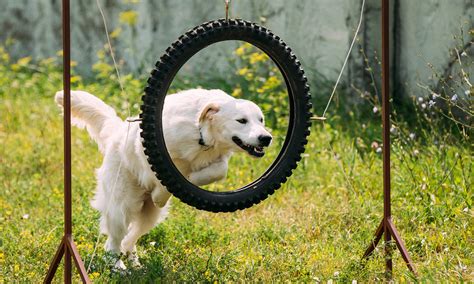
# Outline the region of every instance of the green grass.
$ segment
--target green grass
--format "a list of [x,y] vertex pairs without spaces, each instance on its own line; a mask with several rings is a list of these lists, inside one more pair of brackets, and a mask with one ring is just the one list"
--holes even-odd
[[[138,248],[143,267],[124,276],[112,273],[104,261],[104,236],[100,236],[97,254],[93,260],[89,274],[95,282],[274,282],[278,281],[307,282],[334,280],[340,282],[371,282],[384,279],[384,256],[382,246],[378,247],[373,257],[367,262],[361,261],[361,257],[382,217],[382,157],[369,145],[380,137],[379,117],[363,119],[349,115],[342,117],[334,114],[326,125],[314,125],[304,157],[288,182],[267,200],[247,210],[228,214],[198,211],[173,198],[170,217],[140,240]],[[0,283],[42,281],[62,235],[63,185],[62,118],[53,101],[54,92],[60,88],[60,73],[46,68],[33,71],[21,66],[14,72],[2,65],[0,71]],[[439,135],[418,131],[420,137],[414,140],[408,138],[409,131],[400,131],[394,139],[392,159],[393,219],[404,240],[419,273],[419,280],[431,282],[474,282],[472,156],[468,145],[451,141],[435,141]],[[85,263],[89,266],[98,234],[98,214],[89,204],[95,185],[94,169],[100,165],[101,158],[96,146],[83,130],[74,129],[72,141],[73,156],[73,203],[74,237]],[[239,155],[233,158],[228,179],[215,187],[220,188],[239,186],[268,165]],[[77,88],[84,88],[103,97],[108,102],[121,110],[124,99],[119,95],[117,85],[100,79],[88,83],[76,82]],[[398,252],[394,252],[394,278],[397,282],[414,281]],[[127,86],[132,101],[139,102],[140,83],[130,77]],[[63,270],[60,266],[55,282],[60,282]],[[268,156],[276,155],[276,145]]]

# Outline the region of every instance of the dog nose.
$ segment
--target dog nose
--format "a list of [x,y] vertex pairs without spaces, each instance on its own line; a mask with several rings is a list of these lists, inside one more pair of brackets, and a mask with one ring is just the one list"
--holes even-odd
[[262,146],[266,146],[270,145],[270,143],[272,139],[272,137],[271,136],[261,135],[257,137],[259,138],[258,139],[260,143]]

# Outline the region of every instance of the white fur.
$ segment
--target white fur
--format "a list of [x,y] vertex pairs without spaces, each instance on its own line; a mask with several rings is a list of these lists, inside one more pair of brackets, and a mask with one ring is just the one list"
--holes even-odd
[[[129,123],[120,119],[112,108],[96,97],[84,91],[71,91],[71,114],[73,124],[79,127],[85,127],[91,136],[98,144],[100,150],[104,157],[102,166],[97,170],[97,190],[91,205],[101,212],[100,228],[102,233],[108,236],[105,246],[107,251],[117,253],[121,252],[135,254],[135,245],[139,237],[148,232],[167,216],[170,194],[161,184],[152,171],[144,154],[140,132],[139,123]],[[204,185],[225,178],[229,159],[234,151],[244,151],[232,141],[232,137],[238,136],[245,144],[259,146],[258,136],[271,136],[264,127],[262,111],[253,103],[246,100],[238,100],[219,90],[193,89],[166,97],[163,113],[163,131],[168,150],[175,164],[184,176],[197,185]],[[63,104],[63,91],[56,93],[55,100],[61,107]],[[244,117],[248,122],[244,124],[235,121]],[[198,144],[201,137],[206,146]],[[123,268],[123,264],[120,260],[116,265]]]

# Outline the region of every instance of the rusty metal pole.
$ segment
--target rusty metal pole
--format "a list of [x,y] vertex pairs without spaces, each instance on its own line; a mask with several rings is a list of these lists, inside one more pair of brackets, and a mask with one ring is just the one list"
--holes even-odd
[[[63,26],[63,73],[64,107],[64,117],[63,121],[64,135],[64,230],[65,238],[70,238],[72,234],[71,185],[71,177],[72,173],[71,168],[71,124],[70,101],[70,19],[70,0],[63,0],[63,11],[62,16]],[[64,258],[64,283],[71,283],[72,271],[72,265],[70,251],[66,248]]]
[[52,261],[43,283],[51,283],[62,258],[64,255],[64,283],[72,283],[72,260],[73,260],[83,283],[91,283],[84,266],[76,246],[75,246],[72,235],[72,182],[71,143],[71,114],[70,99],[71,93],[70,80],[71,76],[70,63],[71,58],[70,37],[70,0],[62,0],[62,21],[63,61],[63,67],[64,113],[63,123],[64,133],[64,235],[57,251]]
[[390,136],[390,75],[389,71],[390,67],[390,58],[389,39],[390,35],[389,28],[390,24],[389,15],[389,0],[382,0],[382,64],[382,113],[383,135],[383,176],[384,206],[384,230],[385,250],[386,274],[390,277],[392,273],[392,258],[390,246],[391,236],[387,220],[391,220],[391,178],[390,171],[391,167],[390,162],[391,145]]
[[382,6],[381,20],[382,34],[382,121],[383,127],[382,131],[383,139],[383,201],[384,209],[382,221],[376,230],[373,241],[369,245],[363,256],[364,260],[372,254],[383,235],[384,235],[385,255],[385,263],[387,278],[392,278],[393,267],[391,243],[392,237],[406,264],[410,271],[416,276],[416,272],[404,243],[391,219],[391,194],[390,149],[391,146],[390,137],[390,56],[389,40],[390,34],[390,4],[389,0],[381,0]]

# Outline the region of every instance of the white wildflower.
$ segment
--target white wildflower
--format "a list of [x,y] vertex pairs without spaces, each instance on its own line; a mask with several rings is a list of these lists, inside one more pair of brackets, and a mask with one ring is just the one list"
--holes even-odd
[[149,243],[151,246],[155,246],[156,242],[154,241],[153,241]]
[[373,108],[373,112],[374,114],[378,113],[379,110],[378,109],[375,105]]
[[29,219],[29,214],[24,214],[22,217],[22,219]]
[[416,136],[415,133],[410,133],[409,136],[410,139],[413,140],[414,140]]
[[390,133],[394,135],[396,135],[398,132],[396,128],[397,127],[392,126],[390,129]]
[[382,150],[383,151],[381,147],[379,147],[376,149],[376,153],[380,154],[381,152],[382,154]]
[[465,57],[469,55],[465,52],[467,51],[463,51],[460,55],[463,57]]
[[418,156],[419,154],[419,150],[415,149],[413,152],[414,157],[415,156]]
[[422,109],[426,109],[427,105],[424,103],[421,104]]
[[335,276],[333,277],[338,277],[340,273],[338,272],[340,271],[336,271],[336,273],[335,271],[333,275]]
[[467,96],[471,94],[471,91],[469,89],[464,92],[466,94],[464,95],[468,95]]
[[380,146],[379,145],[376,141],[373,141],[371,144],[371,148],[375,150],[376,149]]
[[418,100],[420,103],[424,101],[423,97],[418,97]]
[[431,100],[429,102],[429,107],[431,108],[437,103],[435,101]]
[[456,102],[458,98],[457,94],[456,94],[452,96],[451,100],[452,102]]
[[358,283],[357,280],[352,280],[351,284],[352,283],[353,284],[357,284]]

